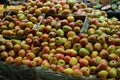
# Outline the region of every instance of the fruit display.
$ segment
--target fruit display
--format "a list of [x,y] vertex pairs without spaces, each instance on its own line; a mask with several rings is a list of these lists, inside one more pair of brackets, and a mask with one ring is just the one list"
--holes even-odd
[[[44,79],[52,80],[55,74],[56,75],[65,76],[70,78],[74,77],[74,78],[73,80],[77,80],[79,79],[75,79],[76,77],[78,78],[82,78],[82,80],[88,80],[87,78],[96,80],[98,78],[101,80],[116,80],[120,79],[120,25],[120,21],[116,18],[107,18],[107,15],[105,11],[102,11],[91,8],[88,8],[86,4],[82,3],[78,3],[71,0],[65,2],[54,0],[56,1],[48,1],[42,2],[38,0],[39,1],[29,1],[28,3],[24,3],[22,9],[17,12],[13,12],[8,16],[7,16],[3,22],[1,22],[0,28],[1,32],[0,39],[0,60],[6,62],[7,64],[19,66],[24,65],[32,69],[35,68],[37,76],[40,77],[38,76],[47,77]],[[89,19],[84,19],[78,17],[81,16],[88,16]],[[5,37],[6,35],[10,37],[14,36],[19,38],[11,38],[9,39]],[[48,78],[45,74],[45,73],[50,75],[53,76],[52,78]],[[89,20],[89,24],[84,22],[86,22],[86,20]],[[80,32],[83,30],[88,30],[84,32]],[[21,39],[24,35],[25,39]],[[47,14],[45,16],[41,15],[43,14]],[[86,25],[85,27],[82,26]],[[89,28],[87,27],[86,26],[89,26]]]

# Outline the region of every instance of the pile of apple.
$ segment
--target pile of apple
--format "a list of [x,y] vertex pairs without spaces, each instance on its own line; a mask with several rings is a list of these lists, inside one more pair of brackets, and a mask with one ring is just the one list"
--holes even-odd
[[[108,79],[112,80],[116,80],[120,79],[120,30],[120,20],[119,22],[117,18],[108,19],[106,14],[104,11],[96,10],[89,8],[83,3],[76,3],[52,2],[48,1],[44,2],[36,1],[30,1],[29,3],[25,4],[23,4],[23,6],[22,10],[13,15],[8,16],[4,22],[0,24],[0,30],[2,30],[2,34],[0,36],[0,57],[1,61],[5,61],[10,64],[14,64],[18,66],[21,65],[25,65],[29,67],[33,67],[40,66],[45,69],[50,69],[54,71],[59,73],[63,73],[67,75],[79,76],[80,77],[82,76],[91,77],[95,75],[102,80]],[[76,14],[74,15],[84,14],[88,15],[90,22],[90,26],[87,34],[83,33],[79,34],[79,33],[84,22],[81,20],[75,20],[74,16],[73,15],[69,15],[66,19],[62,19],[59,17],[48,16],[43,19],[41,23],[42,24],[37,27],[37,30],[34,29],[37,24],[41,20],[42,16],[39,16],[43,13],[58,14],[62,14],[66,15],[70,14]],[[21,40],[13,39],[9,40],[4,38],[3,35],[14,36],[23,37],[24,35],[26,36],[25,40]]]

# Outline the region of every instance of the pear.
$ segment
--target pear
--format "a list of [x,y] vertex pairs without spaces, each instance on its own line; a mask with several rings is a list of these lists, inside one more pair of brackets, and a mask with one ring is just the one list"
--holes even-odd
[[90,43],[89,43],[84,47],[90,52],[94,51],[93,50],[93,45]]
[[64,45],[65,49],[69,49],[73,46],[72,45],[71,41],[66,41]]
[[120,49],[118,49],[120,48],[116,49],[115,53],[119,56],[120,56]]
[[65,25],[64,27],[63,25],[63,30],[64,32],[68,32],[72,30],[73,29],[69,26]]
[[101,62],[97,67],[97,71],[104,70],[106,70],[108,65],[107,66],[106,62]]
[[117,75],[119,79],[120,77],[120,67],[118,67],[117,70]]
[[78,54],[82,57],[83,57],[90,54],[88,50],[85,48],[80,48],[79,53]]
[[98,76],[99,76],[101,80],[106,80],[108,75],[108,72],[106,70],[102,70],[98,72]]
[[57,35],[63,37],[64,35],[64,31],[62,29],[58,29],[57,31]]
[[117,77],[117,70],[114,68],[113,68],[109,70],[108,73],[109,77],[113,78]]
[[74,71],[73,70],[72,68],[66,68],[66,70],[65,68],[63,72],[68,75],[72,75]]

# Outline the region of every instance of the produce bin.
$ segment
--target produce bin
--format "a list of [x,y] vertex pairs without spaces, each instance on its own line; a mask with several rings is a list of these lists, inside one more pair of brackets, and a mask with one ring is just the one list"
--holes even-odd
[[[87,33],[89,26],[89,20],[87,15],[73,15],[75,19],[75,21],[78,20],[82,20],[83,22],[83,24],[80,30],[80,33]],[[70,15],[65,15],[53,14],[45,13],[47,14],[43,14],[43,18],[46,19],[47,17],[52,16],[54,18],[58,17],[60,20],[67,19],[67,17]],[[42,22],[43,19],[38,23],[40,24],[36,27],[38,30],[39,26],[43,23]]]

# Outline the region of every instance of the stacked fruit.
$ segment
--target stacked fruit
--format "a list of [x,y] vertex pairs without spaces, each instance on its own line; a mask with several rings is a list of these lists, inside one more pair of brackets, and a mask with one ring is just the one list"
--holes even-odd
[[[81,3],[72,3],[74,4],[66,3],[57,3],[48,1],[44,3],[39,1],[38,2],[32,1],[31,0],[28,4],[24,4],[22,11],[20,11],[15,15],[10,16],[1,24],[2,34],[0,37],[0,60],[5,61],[10,64],[23,65],[30,66],[28,67],[33,67],[40,66],[45,69],[50,69],[57,72],[64,73],[68,75],[81,76],[91,77],[92,76],[97,75],[99,78],[104,80],[108,78],[113,79],[119,79],[120,77],[120,31],[119,33],[120,27],[120,22],[116,18],[108,19],[106,14],[104,11],[96,10],[87,7],[85,4]],[[37,28],[39,29],[34,31],[33,26],[33,25],[38,23],[41,19],[40,13],[61,14],[70,14],[72,13],[76,15],[83,14],[87,14],[89,17],[90,22],[90,26],[87,34],[83,33],[79,34],[80,31],[83,24],[83,21],[79,19],[77,21],[74,16],[70,15],[65,18],[49,16],[45,17],[40,25]],[[3,36],[8,28],[9,27],[11,31],[15,31],[14,35],[21,37],[25,35],[26,35],[26,37],[24,41],[15,39],[8,40],[3,38]],[[10,36],[14,34],[6,33]],[[11,18],[12,16],[13,21],[12,23]]]
[[[6,16],[4,21],[2,22],[1,23],[0,27],[2,35],[3,35],[8,38],[11,37],[9,38],[13,37],[11,38],[21,37],[25,38],[29,33],[34,32],[33,29],[35,28],[42,18],[40,10],[37,9],[37,7],[34,8],[36,8],[35,11],[31,10],[27,9],[29,10],[22,10],[16,11],[12,11],[11,14],[10,14],[7,16]],[[34,4],[31,3],[31,7],[36,5],[36,3]]]

